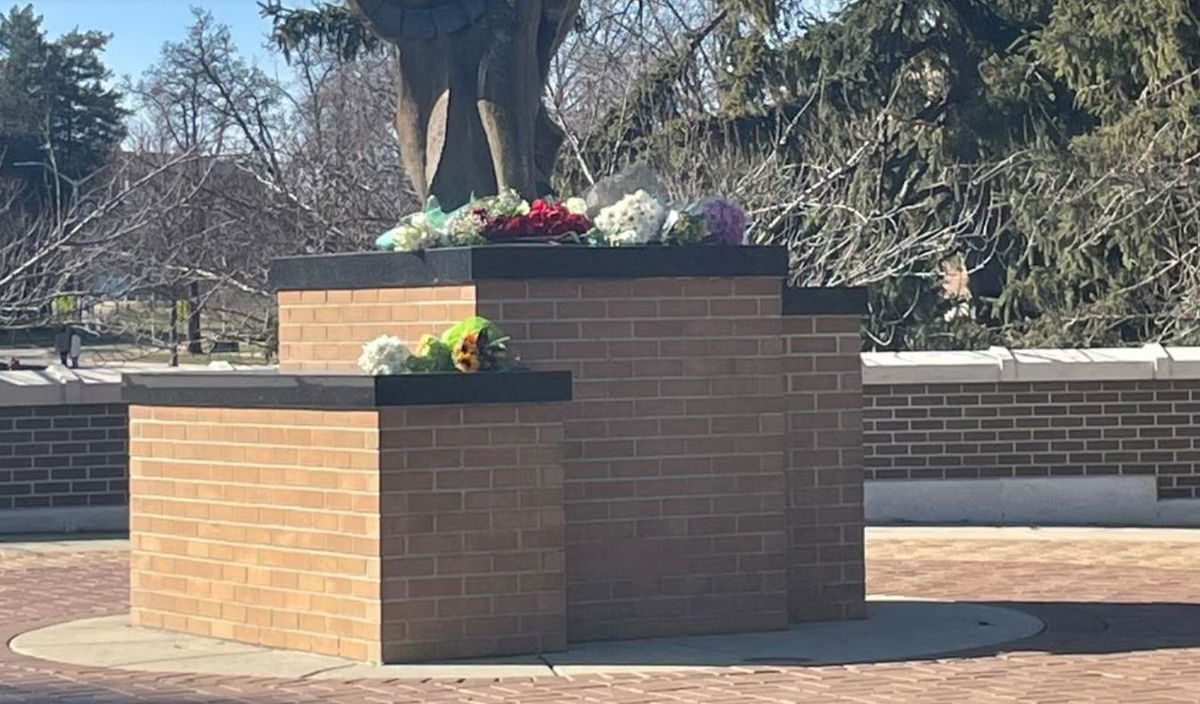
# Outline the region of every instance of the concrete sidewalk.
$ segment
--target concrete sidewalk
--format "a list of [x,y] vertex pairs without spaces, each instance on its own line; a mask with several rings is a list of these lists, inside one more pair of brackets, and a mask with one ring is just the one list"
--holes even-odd
[[126,535],[112,533],[66,535],[58,534],[14,534],[0,535],[0,560],[13,557],[88,552],[122,552],[128,550],[130,544]]
[[[198,654],[192,672],[149,671],[166,665],[143,662],[116,667],[89,667],[31,657],[0,646],[0,704],[364,704],[459,704],[465,701],[504,704],[643,704],[665,702],[684,704],[933,704],[1136,704],[1195,703],[1200,683],[1200,531],[1081,529],[993,529],[937,527],[868,530],[868,583],[874,594],[904,595],[917,604],[980,604],[1020,613],[1046,624],[1036,635],[964,651],[914,656],[898,661],[844,666],[820,664],[833,650],[815,651],[790,632],[766,636],[789,639],[786,651],[776,643],[714,651],[701,643],[676,644],[652,660],[625,662],[578,647],[556,662],[492,662],[490,671],[470,662],[472,677],[457,677],[446,667],[426,671],[427,677],[379,679],[358,674],[359,664],[339,661],[323,675],[312,662],[283,665],[290,655],[269,651],[272,665],[267,678],[195,673],[204,666],[218,664],[222,653]],[[124,542],[40,540],[10,542],[12,559],[0,559],[0,642],[29,637],[48,624],[106,617],[127,611],[129,564]],[[148,659],[179,662],[174,648],[161,643]],[[836,632],[834,636],[861,648],[867,632]],[[92,642],[92,650],[106,649],[125,660],[118,643]],[[930,614],[908,624],[908,637],[925,630]],[[605,666],[598,674],[571,674],[571,667]],[[629,644],[628,658],[652,647],[645,642]],[[987,630],[995,623],[987,621],[964,631]],[[249,657],[225,650],[226,661]]]
[[73,621],[22,634],[10,642],[13,651],[31,657],[81,666],[150,672],[173,672],[252,677],[294,677],[312,679],[461,679],[566,676],[681,670],[718,667],[789,665],[827,665],[914,660],[1026,638],[1043,630],[1041,620],[1016,610],[969,603],[876,599],[869,604],[869,618],[859,621],[799,624],[786,631],[585,643],[573,645],[567,652],[518,657],[439,662],[409,665],[370,665],[334,657],[272,649],[192,635],[129,626],[127,615]]

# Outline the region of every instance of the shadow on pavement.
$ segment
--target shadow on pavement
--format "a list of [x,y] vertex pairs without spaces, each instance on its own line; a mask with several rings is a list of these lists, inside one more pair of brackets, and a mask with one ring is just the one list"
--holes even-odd
[[[984,602],[955,602],[980,614],[980,622],[970,624],[985,629],[1002,626],[984,621],[989,613],[998,617],[997,609],[1016,611],[1046,624],[1040,632],[1014,640],[962,650],[907,656],[873,658],[874,662],[892,663],[961,658],[985,658],[1007,653],[1028,652],[1055,655],[1085,655],[1116,654],[1200,647],[1200,604],[1168,602],[1131,603],[1111,602],[990,601]],[[187,682],[164,683],[164,692],[143,691],[133,696],[104,687],[104,674],[93,680],[34,676],[28,681],[0,681],[0,704],[135,704],[184,704],[191,702],[226,704],[256,700],[249,692],[245,700],[208,691],[191,691]],[[706,667],[738,665],[737,641],[750,635],[731,635],[733,647],[720,656],[700,655],[691,649],[652,648],[653,643],[633,644],[616,658],[588,658],[563,663],[569,671],[557,673],[571,675],[569,668],[615,666]],[[820,666],[801,657],[811,644],[793,641],[794,652],[777,649],[768,657],[754,658],[754,664],[779,668]],[[169,680],[174,678],[163,673],[114,673],[116,679],[138,679],[142,675]],[[330,681],[313,680],[314,694],[341,679]],[[402,683],[406,678],[398,672],[378,682]],[[469,677],[491,679],[485,666]],[[913,637],[920,638],[921,625],[912,625]],[[427,670],[423,677],[440,678]],[[747,647],[743,654],[753,653],[755,647]]]
[[1030,637],[1004,643],[961,651],[942,657],[984,657],[1013,652],[1038,652],[1067,655],[1096,654],[1113,654],[1200,647],[1200,604],[1164,602],[1040,602],[978,602],[987,605],[1017,610],[1038,618],[1046,624],[1043,632]]

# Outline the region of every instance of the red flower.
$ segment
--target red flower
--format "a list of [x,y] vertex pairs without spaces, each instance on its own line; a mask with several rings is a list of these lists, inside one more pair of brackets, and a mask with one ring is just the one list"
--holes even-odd
[[592,225],[589,219],[583,215],[572,213],[563,204],[551,203],[543,199],[537,199],[531,204],[529,213],[522,216],[498,217],[488,221],[483,232],[485,238],[493,242],[498,242],[520,238],[537,238],[552,239],[561,238],[571,234],[583,234],[590,230]]

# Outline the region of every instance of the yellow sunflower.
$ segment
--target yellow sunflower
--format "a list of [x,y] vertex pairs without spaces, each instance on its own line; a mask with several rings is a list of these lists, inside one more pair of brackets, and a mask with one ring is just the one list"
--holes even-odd
[[479,335],[476,331],[465,335],[462,341],[454,351],[454,362],[457,369],[465,373],[473,373],[479,371],[482,365],[482,361],[479,348]]

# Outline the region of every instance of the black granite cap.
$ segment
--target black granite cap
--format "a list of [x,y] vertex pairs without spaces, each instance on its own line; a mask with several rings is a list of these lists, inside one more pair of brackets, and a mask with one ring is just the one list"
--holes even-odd
[[867,311],[867,289],[860,287],[842,287],[808,288],[785,286],[783,290],[782,305],[782,315],[865,315]]
[[394,406],[524,403],[568,401],[573,397],[570,372],[504,372],[469,374],[445,373],[373,377],[362,375],[292,374],[254,372],[196,373],[162,373],[124,374],[122,390],[123,401],[135,405],[246,408],[363,409]]
[[270,274],[271,285],[277,290],[355,289],[465,284],[482,280],[556,278],[605,278],[785,276],[789,270],[786,248],[753,246],[737,247],[704,246],[682,247],[650,246],[628,247],[590,247],[571,245],[536,245],[492,245],[476,247],[435,249],[416,252],[375,252],[279,258],[273,261]]

